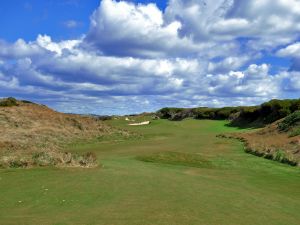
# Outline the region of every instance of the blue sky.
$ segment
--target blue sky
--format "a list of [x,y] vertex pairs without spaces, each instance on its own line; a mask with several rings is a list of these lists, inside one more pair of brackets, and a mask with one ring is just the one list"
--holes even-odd
[[0,69],[0,97],[12,96],[46,104],[60,111],[79,113],[114,114],[137,113],[147,111],[154,111],[164,106],[183,107],[210,106],[217,107],[232,105],[255,105],[274,98],[298,98],[300,93],[300,0],[254,0],[250,1],[236,0],[172,0],[166,1],[144,0],[121,1],[117,0],[11,0],[0,2]]
[[[6,27],[0,30],[0,37],[8,41],[15,41],[20,38],[21,38],[27,41],[35,40],[38,34],[46,34],[50,36],[55,40],[59,40],[79,37],[87,32],[89,27],[90,21],[89,19],[94,10],[99,6],[101,0],[20,0],[0,1],[0,15],[1,13],[0,27]],[[162,10],[165,9],[167,2],[161,0],[154,3]],[[135,0],[131,2],[138,4],[148,4],[154,1],[150,0]],[[67,22],[74,21],[78,23],[78,26],[68,28]]]
[[[89,25],[89,17],[99,5],[99,0],[62,0],[64,1],[56,0],[28,0],[24,1],[20,0],[11,0],[9,1],[1,1],[0,6],[0,15],[1,13],[0,27],[6,28],[0,30],[0,37],[8,41],[15,41],[20,38],[29,41],[35,40],[38,34],[46,34],[51,36],[54,40],[58,40],[78,37],[88,31]],[[69,21],[77,21],[79,26],[67,28],[65,23]]]

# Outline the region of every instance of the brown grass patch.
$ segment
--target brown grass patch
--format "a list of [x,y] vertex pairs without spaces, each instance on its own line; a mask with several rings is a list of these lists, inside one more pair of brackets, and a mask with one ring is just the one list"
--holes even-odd
[[95,154],[90,152],[81,155],[68,153],[68,152],[63,153],[61,152],[37,152],[30,155],[23,155],[13,154],[1,157],[0,162],[0,168],[24,168],[37,167],[35,166],[42,167],[48,166],[63,167],[79,167],[92,168],[98,166],[98,163]]
[[5,160],[8,158],[15,158],[21,162],[22,157],[27,159],[32,157],[33,154],[38,153],[46,153],[53,158],[61,158],[61,154],[60,151],[63,150],[66,145],[76,141],[85,141],[117,133],[121,135],[127,136],[130,134],[126,131],[118,130],[105,124],[100,120],[93,117],[59,113],[45,106],[22,101],[17,101],[17,104],[9,107],[0,107],[0,128],[1,132],[0,141],[0,159]]
[[291,137],[288,132],[283,132],[278,129],[278,121],[272,124],[271,124],[266,127],[254,132],[239,133],[235,133],[227,135],[221,135],[221,137],[234,138],[244,142],[245,146],[245,152],[249,153],[269,159],[292,165],[300,165],[300,137],[298,136]]

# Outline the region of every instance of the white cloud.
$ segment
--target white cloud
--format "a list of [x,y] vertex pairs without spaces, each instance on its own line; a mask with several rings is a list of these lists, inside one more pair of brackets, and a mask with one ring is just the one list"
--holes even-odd
[[98,9],[92,14],[90,30],[85,39],[85,44],[107,55],[147,57],[184,57],[188,56],[213,58],[220,55],[225,56],[232,53],[234,48],[238,50],[237,38],[248,38],[247,46],[255,52],[266,48],[271,49],[280,45],[289,44],[299,36],[300,26],[300,15],[296,9],[300,7],[299,1],[292,0],[287,3],[281,0],[247,1],[235,0],[217,0],[213,1],[195,0],[170,0],[164,13],[154,4],[135,4],[124,1],[108,0],[103,0]]
[[298,92],[300,91],[300,72],[294,71],[290,72],[284,72],[283,71],[282,76],[286,78],[286,83],[284,87],[287,91]]
[[269,66],[265,64],[260,65],[252,64],[246,70],[242,71],[231,71],[226,74],[208,75],[207,79],[209,83],[209,89],[210,94],[220,96],[225,95],[239,97],[237,96],[260,97],[268,97],[273,98],[278,97],[281,93],[281,82],[283,78],[281,75],[277,76],[272,76],[268,74]]
[[64,26],[70,29],[76,28],[82,26],[82,23],[75,20],[66,20],[68,21],[64,21],[63,24]]
[[0,80],[0,86],[3,88],[15,89],[15,88],[19,87],[19,82],[17,78],[15,77],[10,78],[12,79],[6,80]]
[[221,20],[212,25],[211,30],[213,33],[220,34],[226,34],[233,35],[231,34],[242,32],[250,27],[249,21],[245,20],[247,19],[232,18],[232,19]]
[[208,68],[208,72],[211,73],[218,73],[227,72],[231,70],[234,70],[238,69],[250,60],[250,57],[246,56],[239,56],[241,57],[233,56],[229,56],[231,57],[226,57],[226,58],[218,62],[209,62]]
[[280,49],[277,53],[278,56],[285,57],[300,57],[300,42],[296,42],[296,43],[290,45],[284,48]]
[[268,76],[269,71],[270,67],[269,69],[270,66],[266,64],[259,65],[253,64],[251,64],[246,71],[247,75],[249,79],[260,79]]
[[45,54],[45,51],[37,45],[33,44],[27,43],[22,39],[18,39],[15,43],[11,44],[12,43],[7,43],[3,41],[0,41],[0,58],[17,58],[29,56],[33,56],[41,54]]
[[26,43],[23,39],[18,39],[14,44],[4,42],[0,42],[0,58],[13,58],[32,57],[45,56],[53,54],[57,55],[61,55],[65,51],[69,51],[75,48],[82,40],[68,40],[57,42],[52,41],[50,36],[44,35],[38,35],[36,41]]
[[260,40],[268,44],[260,48],[271,46],[266,40],[269,40],[273,45],[287,44],[299,36],[300,26],[300,13],[299,15],[300,2],[296,0],[255,0],[251,1],[237,0],[219,0],[215,1],[195,0],[171,0],[166,10],[166,16],[169,21],[179,19],[182,24],[180,31],[182,36],[191,36],[196,40],[201,42],[211,40],[234,40],[239,37],[252,38],[256,43],[261,45]]
[[38,46],[43,48],[56,54],[60,56],[63,52],[64,50],[68,50],[69,51],[75,48],[81,41],[82,40],[69,40],[63,41],[56,43],[57,42],[52,42],[51,37],[46,35],[38,35],[36,42],[37,43],[32,43],[32,45],[35,44],[39,45]]
[[176,57],[196,55],[214,55],[215,51],[222,54],[226,54],[226,48],[232,50],[233,44],[217,44],[213,42],[201,43],[195,43],[188,37],[179,37],[178,32],[182,26],[181,22],[177,20],[166,22],[164,13],[154,4],[149,4],[145,5],[141,4],[136,5],[125,1],[103,0],[98,8],[93,14],[91,18],[91,24],[90,29],[85,39],[85,44],[92,47],[105,54],[121,56],[154,57]]

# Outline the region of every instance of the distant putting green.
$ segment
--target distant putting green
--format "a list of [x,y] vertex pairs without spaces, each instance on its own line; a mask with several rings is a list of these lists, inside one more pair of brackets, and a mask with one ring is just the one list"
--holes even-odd
[[149,126],[129,127],[124,119],[106,121],[115,126],[128,129],[144,137],[135,136],[131,138],[115,137],[104,139],[97,143],[83,144],[69,147],[71,151],[80,152],[94,151],[103,167],[92,169],[57,169],[53,168],[15,169],[0,170],[0,225],[25,225],[29,224],[50,225],[90,225],[94,224],[105,225],[217,225],[264,225],[299,225],[300,217],[300,169],[244,153],[242,144],[237,141],[217,138],[218,133],[239,131],[237,129],[225,126],[226,121],[187,120],[179,122],[172,122],[165,120],[155,120]]

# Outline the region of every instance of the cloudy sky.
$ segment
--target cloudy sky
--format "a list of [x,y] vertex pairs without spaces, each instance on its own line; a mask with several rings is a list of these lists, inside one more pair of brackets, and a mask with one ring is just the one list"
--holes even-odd
[[300,98],[300,0],[171,0],[167,1],[147,0],[120,1],[116,0],[11,0],[0,2],[0,69],[0,97],[12,96],[49,105],[59,111],[79,113],[112,114],[121,114],[153,111],[166,106],[188,107],[203,106],[253,105],[275,98]]

